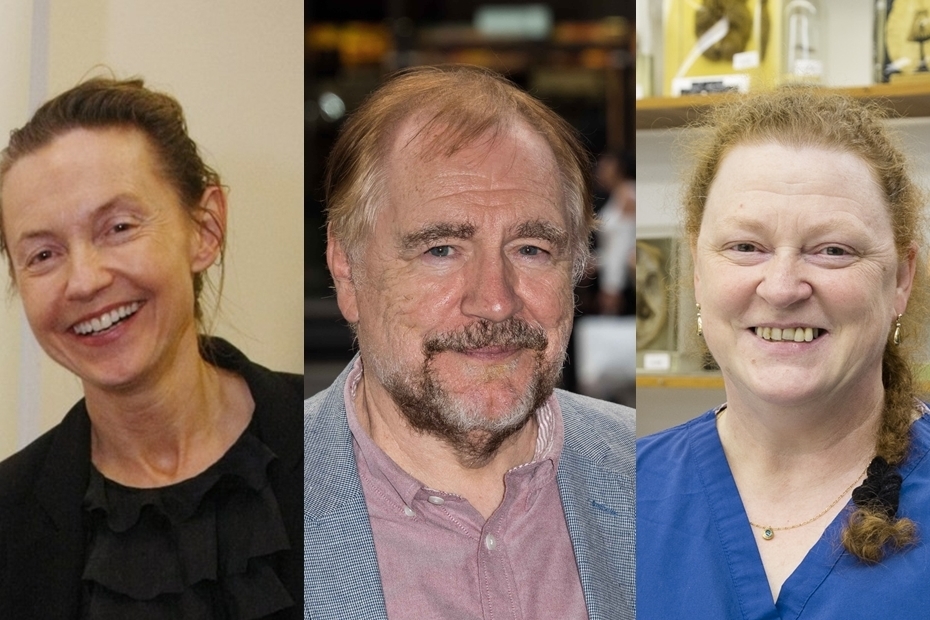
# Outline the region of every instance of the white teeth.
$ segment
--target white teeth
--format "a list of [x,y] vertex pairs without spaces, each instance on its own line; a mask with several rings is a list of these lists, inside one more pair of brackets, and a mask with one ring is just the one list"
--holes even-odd
[[755,327],[755,332],[757,336],[766,340],[775,341],[810,342],[820,336],[820,329],[808,327],[784,328]]
[[141,305],[137,302],[130,303],[132,304],[125,305],[87,321],[75,325],[72,329],[76,334],[81,335],[91,334],[105,330],[136,312]]

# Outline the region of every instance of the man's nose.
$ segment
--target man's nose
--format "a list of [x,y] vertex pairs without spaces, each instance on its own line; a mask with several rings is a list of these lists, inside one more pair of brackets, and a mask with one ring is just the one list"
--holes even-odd
[[477,255],[469,266],[461,308],[465,315],[497,322],[511,318],[522,310],[523,302],[517,291],[518,275],[512,266],[501,253],[491,253],[487,255]]

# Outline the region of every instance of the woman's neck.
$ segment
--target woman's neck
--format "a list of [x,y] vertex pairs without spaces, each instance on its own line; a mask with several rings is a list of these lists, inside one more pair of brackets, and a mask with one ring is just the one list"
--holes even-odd
[[879,392],[870,398],[859,397],[853,402],[836,399],[831,404],[809,403],[804,406],[778,407],[736,398],[717,416],[717,430],[756,543],[774,600],[786,579],[790,576],[820,537],[825,529],[845,507],[852,489],[864,477],[864,470],[874,455],[883,406],[883,393]]
[[743,455],[755,462],[773,461],[773,465],[779,462],[790,465],[811,457],[840,457],[840,462],[847,460],[858,461],[865,453],[874,451],[884,403],[884,391],[878,378],[875,386],[859,386],[857,390],[840,395],[827,395],[820,399],[786,404],[766,402],[728,386],[727,393],[728,400],[727,407],[718,419],[718,432],[727,453],[738,457]]
[[213,366],[201,358],[196,342],[183,348],[163,371],[143,384],[124,390],[107,390],[85,385],[86,403],[92,426],[92,462],[105,476],[128,486],[145,487],[163,486],[195,476],[220,458],[248,425],[254,406],[248,387],[242,378]]

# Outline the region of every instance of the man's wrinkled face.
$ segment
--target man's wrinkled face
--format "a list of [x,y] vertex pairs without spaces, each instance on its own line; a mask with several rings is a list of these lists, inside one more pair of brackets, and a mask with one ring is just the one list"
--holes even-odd
[[415,428],[444,437],[462,455],[480,461],[523,424],[548,397],[558,379],[571,327],[573,306],[568,224],[555,159],[546,141],[519,122],[497,137],[486,136],[446,157],[427,135],[417,135],[420,126],[410,120],[398,134],[386,163],[387,194],[366,247],[360,249],[350,284],[337,285],[340,306],[349,322],[357,323],[359,345],[367,373],[366,389],[384,390]]

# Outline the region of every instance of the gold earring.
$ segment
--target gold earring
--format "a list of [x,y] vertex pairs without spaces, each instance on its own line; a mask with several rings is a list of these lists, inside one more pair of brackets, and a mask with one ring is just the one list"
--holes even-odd
[[701,308],[700,304],[696,304],[697,312],[697,336],[703,336],[703,328],[702,324],[701,311],[700,313]]
[[903,314],[899,314],[896,319],[895,324],[895,328],[893,336],[893,342],[896,346],[900,345],[902,341],[901,332],[901,324],[900,320],[903,316]]

